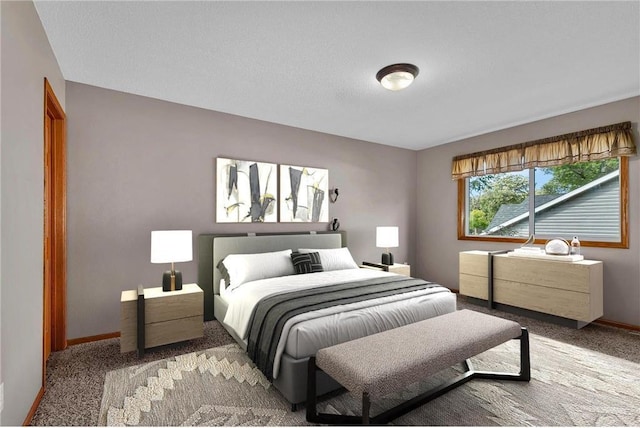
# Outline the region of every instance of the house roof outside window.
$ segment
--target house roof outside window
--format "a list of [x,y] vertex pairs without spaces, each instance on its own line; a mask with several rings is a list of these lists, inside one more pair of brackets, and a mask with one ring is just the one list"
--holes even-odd
[[[619,169],[563,195],[536,195],[535,200],[536,235],[543,236],[564,236],[570,234],[592,239],[605,240],[612,240],[619,239],[620,235],[619,188]],[[523,202],[516,204],[503,204],[498,211],[485,231],[482,235],[528,236],[529,213],[528,212],[529,200],[527,197]]]

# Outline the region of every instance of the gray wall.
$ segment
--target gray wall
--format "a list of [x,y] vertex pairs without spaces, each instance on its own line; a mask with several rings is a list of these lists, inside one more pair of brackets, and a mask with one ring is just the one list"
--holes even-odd
[[[420,220],[417,225],[416,265],[418,274],[454,289],[458,289],[458,252],[472,249],[501,250],[513,248],[515,244],[503,244],[457,240],[457,183],[451,180],[451,161],[454,156],[533,140],[624,121],[632,121],[637,145],[640,141],[638,134],[638,121],[640,117],[640,97],[632,98],[499,131],[424,150],[418,153],[417,208]],[[582,248],[586,258],[604,261],[604,319],[635,325],[640,325],[640,201],[640,160],[637,156],[630,158],[629,193],[629,249]]]
[[65,104],[65,83],[32,2],[13,2],[1,1],[1,62],[1,141],[0,145],[1,231],[0,239],[1,259],[0,281],[2,290],[1,311],[1,374],[4,385],[4,407],[1,424],[21,426],[42,385],[42,373],[43,273],[43,128],[44,77],[48,78],[63,108]]
[[[75,83],[67,82],[68,156],[68,338],[77,338],[119,331],[120,291],[134,288],[139,284],[158,286],[163,271],[170,266],[150,264],[150,231],[161,229],[191,229],[195,233],[222,233],[327,230],[329,224],[215,224],[215,157],[228,157],[277,163],[320,167],[329,169],[329,186],[341,189],[338,202],[329,206],[330,216],[339,218],[356,261],[378,261],[382,250],[375,247],[375,226],[396,225],[400,227],[400,247],[394,251],[398,261],[414,262],[411,257],[415,252],[416,152],[348,139],[161,101]],[[175,265],[182,271],[185,282],[197,282],[197,265],[195,261]]]

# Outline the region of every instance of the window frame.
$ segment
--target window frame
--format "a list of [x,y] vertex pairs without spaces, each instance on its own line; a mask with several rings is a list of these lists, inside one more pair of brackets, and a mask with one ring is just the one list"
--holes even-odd
[[[620,248],[629,249],[628,222],[628,205],[629,183],[629,160],[627,156],[619,156],[620,185],[620,241],[615,242],[607,241],[581,241],[581,246],[589,247],[612,248]],[[457,179],[458,183],[458,223],[457,228],[458,240],[486,242],[522,243],[523,239],[519,238],[492,236],[482,236],[466,235],[466,225],[467,191],[466,178]],[[536,239],[534,244],[543,244],[548,240],[547,239]],[[530,194],[536,190],[529,189]],[[530,215],[530,222],[534,219]]]

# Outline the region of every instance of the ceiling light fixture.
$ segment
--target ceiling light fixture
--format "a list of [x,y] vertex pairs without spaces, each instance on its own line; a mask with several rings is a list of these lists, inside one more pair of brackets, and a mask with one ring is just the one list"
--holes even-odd
[[403,63],[399,64],[395,64],[384,67],[376,74],[376,78],[384,88],[394,91],[397,91],[408,87],[419,73],[419,68],[412,64]]

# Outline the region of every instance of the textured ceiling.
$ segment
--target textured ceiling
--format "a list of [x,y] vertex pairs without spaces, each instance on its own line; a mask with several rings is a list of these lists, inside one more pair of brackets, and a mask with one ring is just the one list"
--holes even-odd
[[[420,149],[640,94],[640,1],[534,2],[468,2],[446,1],[422,2],[153,2],[35,1],[37,9],[64,76],[68,80],[272,122],[404,148]],[[377,70],[396,62],[411,62],[421,69],[414,84],[402,92],[384,90],[374,78]]]

